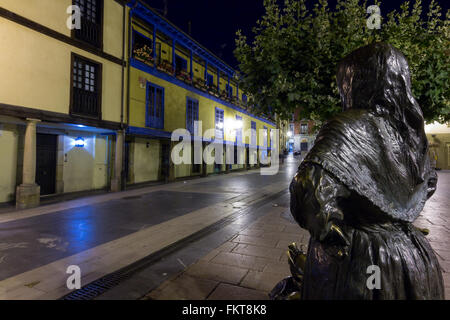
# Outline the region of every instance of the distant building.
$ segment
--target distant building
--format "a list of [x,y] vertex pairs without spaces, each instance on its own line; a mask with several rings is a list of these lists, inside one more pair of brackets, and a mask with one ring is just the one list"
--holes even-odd
[[[128,184],[160,180],[171,180],[179,178],[217,173],[249,167],[249,150],[250,138],[260,147],[271,147],[272,130],[276,128],[275,119],[257,116],[250,111],[247,94],[239,88],[237,71],[232,68],[219,58],[142,2],[134,0],[127,3],[130,8],[130,43],[131,47],[129,61],[129,116],[127,127],[126,148],[128,157],[124,164],[126,180]],[[194,134],[194,121],[202,121],[202,132],[197,132],[201,137],[207,129],[215,129],[215,137],[223,138],[224,148],[222,159],[226,159],[225,145],[234,147],[234,158],[236,162],[237,146],[245,146],[244,164],[186,164],[172,165],[170,157],[170,151],[174,144],[170,139],[172,131],[179,128],[185,128]],[[257,135],[251,137],[242,135],[248,129],[256,129]],[[212,140],[202,138],[202,150]],[[265,132],[263,136],[259,136],[260,130]],[[266,156],[271,155],[269,150]]]
[[317,134],[315,126],[316,122],[312,120],[304,119],[300,119],[300,111],[298,108],[294,113],[291,120],[290,125],[290,138],[288,143],[289,145],[289,149],[294,152],[297,151],[308,152],[312,147],[314,143]]
[[425,126],[425,132],[429,142],[429,151],[431,163],[432,166],[439,169],[450,169],[450,123],[442,124],[437,123],[433,123]]

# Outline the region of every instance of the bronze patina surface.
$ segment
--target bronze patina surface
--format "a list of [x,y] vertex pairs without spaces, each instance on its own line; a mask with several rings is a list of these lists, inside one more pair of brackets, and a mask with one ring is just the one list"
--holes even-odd
[[[444,287],[441,271],[437,258],[424,234],[412,224],[436,189],[437,175],[430,165],[422,112],[411,91],[409,67],[404,55],[390,44],[374,43],[355,50],[343,59],[338,66],[337,80],[344,111],[327,122],[318,133],[315,144],[302,163],[290,186],[291,198],[291,212],[300,226],[309,230],[311,236],[299,292],[302,299],[444,299]],[[371,274],[367,270],[372,264],[380,268],[380,289],[370,289],[366,282]]]

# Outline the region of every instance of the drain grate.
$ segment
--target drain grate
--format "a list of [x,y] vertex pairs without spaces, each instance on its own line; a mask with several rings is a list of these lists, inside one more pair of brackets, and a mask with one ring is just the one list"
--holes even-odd
[[165,256],[180,249],[193,242],[209,234],[218,230],[244,216],[248,213],[274,200],[286,192],[282,191],[267,197],[231,215],[220,220],[215,223],[184,238],[138,261],[115,272],[111,273],[88,284],[79,289],[72,292],[60,298],[60,300],[91,300],[99,296],[128,278],[132,276],[136,273],[146,268],[152,264],[160,260]]
[[82,288],[72,292],[65,296],[60,299],[62,300],[91,300],[117,285],[124,280],[130,277],[133,273],[125,270],[121,271],[119,270],[118,272],[112,273],[101,278],[95,281],[90,283]]

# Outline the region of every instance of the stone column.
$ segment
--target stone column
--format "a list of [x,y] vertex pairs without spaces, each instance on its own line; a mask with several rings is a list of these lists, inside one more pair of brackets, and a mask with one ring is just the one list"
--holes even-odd
[[201,175],[202,177],[206,177],[208,175],[207,171],[207,167],[208,168],[206,163],[204,159],[203,158],[203,153],[206,147],[206,143],[202,142],[202,163],[201,167],[202,167],[201,171]]
[[171,157],[172,151],[174,147],[177,143],[178,142],[172,141],[170,143],[169,166],[169,174],[168,181],[171,182],[176,180],[175,173],[175,165],[173,162]]
[[65,136],[63,135],[58,135],[57,146],[57,156],[56,177],[56,193],[60,193],[58,194],[64,193],[64,176],[63,178],[64,170],[64,164],[66,157],[64,151],[64,140]]
[[123,190],[121,185],[122,183],[123,159],[124,134],[125,136],[124,130],[118,130],[116,136],[115,156],[114,171],[114,177],[111,182],[111,191],[116,192]]
[[24,151],[22,175],[22,184],[17,187],[16,192],[16,207],[19,209],[29,208],[38,206],[40,201],[40,187],[35,183],[36,171],[36,124],[41,120],[27,118],[27,124],[24,142]]

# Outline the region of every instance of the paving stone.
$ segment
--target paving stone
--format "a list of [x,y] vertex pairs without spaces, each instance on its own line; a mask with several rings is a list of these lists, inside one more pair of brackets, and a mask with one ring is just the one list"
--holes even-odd
[[279,216],[277,217],[270,217],[266,219],[264,219],[260,221],[261,223],[270,224],[274,224],[288,226],[297,226],[297,224],[295,224]]
[[217,286],[218,282],[205,279],[197,278],[184,274],[172,281],[169,281],[164,285],[162,289],[159,288],[151,292],[146,298],[152,299],[163,300],[204,300],[214,289]]
[[250,289],[228,284],[221,283],[212,293],[208,298],[208,300],[269,300],[268,294],[257,290]]
[[239,235],[232,239],[233,242],[238,243],[251,244],[257,246],[261,246],[272,247],[272,248],[276,247],[278,240],[274,238],[267,238],[255,237],[244,235]]
[[211,251],[206,255],[201,258],[200,257],[200,261],[204,261],[208,262],[218,255],[221,251],[220,251],[216,249],[215,249]]
[[250,229],[258,229],[266,231],[279,232],[283,231],[285,227],[284,225],[280,224],[271,224],[259,223],[255,223],[249,226]]
[[216,249],[222,252],[231,252],[237,245],[236,243],[229,241],[227,241]]
[[278,261],[280,262],[270,262],[264,267],[263,271],[265,272],[281,274],[287,277],[291,275],[289,264],[286,262],[288,261],[284,262]]
[[266,238],[274,238],[280,240],[287,240],[293,242],[301,242],[303,239],[303,235],[299,234],[288,233],[282,232],[264,232],[261,236],[261,237]]
[[187,269],[186,273],[191,276],[213,280],[221,282],[225,282],[233,284],[237,284],[241,281],[248,271],[249,270],[233,266],[224,265],[208,262],[203,261],[199,261]]
[[435,247],[433,248],[436,254],[437,254],[446,261],[450,261],[450,250],[443,249],[438,247],[438,248]]
[[251,256],[263,257],[271,259],[279,260],[280,256],[284,254],[284,250],[278,248],[274,248],[262,247],[252,245],[244,244],[237,244],[239,245],[235,247],[232,252],[234,252]]
[[256,237],[260,237],[264,232],[264,230],[258,229],[253,229],[247,228],[240,231],[239,234],[251,236]]
[[438,256],[439,263],[441,267],[446,273],[450,273],[450,261],[445,261],[441,259]]
[[296,243],[299,248],[303,245],[304,251],[306,251],[309,239],[301,238],[301,241],[294,241],[282,239],[278,241],[276,247],[279,248],[286,250],[288,250],[288,246],[294,242]]
[[298,233],[302,233],[304,229],[303,230],[300,226],[296,225],[290,225],[285,227],[284,232],[297,234]]
[[258,257],[240,254],[232,252],[220,252],[215,258],[210,261],[214,263],[234,266],[242,268],[262,271],[267,264],[272,260],[265,258]]
[[277,283],[286,277],[286,275],[282,273],[277,273],[262,271],[264,272],[254,271],[250,270],[241,283],[241,286],[263,291],[268,293],[274,288]]

